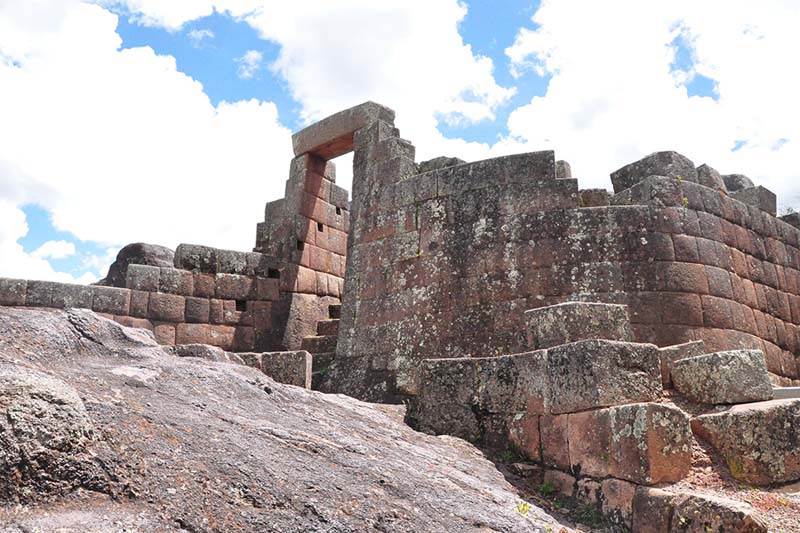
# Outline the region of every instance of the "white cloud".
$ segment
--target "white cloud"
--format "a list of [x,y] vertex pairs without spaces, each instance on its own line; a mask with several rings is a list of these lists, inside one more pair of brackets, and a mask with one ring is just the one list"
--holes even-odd
[[[547,93],[513,112],[508,123],[511,133],[530,147],[554,148],[559,156],[569,160],[582,186],[609,186],[608,173],[652,151],[676,149],[699,163],[708,163],[724,173],[744,172],[778,193],[783,203],[797,203],[800,192],[800,108],[793,104],[800,87],[800,75],[784,61],[788,50],[800,50],[800,38],[795,30],[800,22],[800,10],[795,2],[776,0],[754,3],[722,1],[693,2],[684,0],[662,3],[621,0],[600,3],[588,0],[564,2],[545,1],[534,17],[536,30],[521,29],[515,44],[506,50],[517,75],[528,69],[552,76]],[[715,81],[719,99],[689,97],[684,82],[699,74]],[[694,63],[686,73],[671,71],[676,49],[671,43],[679,35],[691,46]],[[730,151],[739,140],[747,141],[742,150]]]
[[35,258],[48,259],[62,259],[74,255],[76,251],[74,243],[62,240],[56,241],[48,241],[44,243],[37,249],[30,254]]
[[[79,240],[104,243],[110,247],[138,241],[174,246],[183,241],[244,250],[253,248],[255,223],[263,219],[263,203],[282,196],[291,156],[290,132],[279,123],[275,104],[253,100],[212,105],[200,84],[177,70],[173,57],[158,56],[149,48],[120,49],[121,39],[116,32],[117,16],[96,5],[76,3],[63,11],[61,20],[31,30],[31,34],[19,37],[0,31],[0,54],[14,58],[14,64],[0,62],[0,196],[17,212],[20,206],[34,202],[51,212],[55,229],[72,232]],[[25,28],[18,15],[4,11],[0,27]],[[18,250],[16,241],[24,231],[3,234],[3,250]],[[38,6],[46,17],[49,7],[41,1]],[[3,267],[13,260],[1,254]],[[39,270],[31,268],[29,277],[38,277]]]
[[260,70],[263,59],[263,55],[261,52],[254,50],[247,50],[244,55],[234,60],[238,64],[237,73],[238,77],[242,79],[252,79],[257,73]]
[[190,40],[192,44],[195,48],[199,48],[203,46],[203,41],[213,39],[215,36],[214,32],[208,29],[195,29],[190,31],[187,35]]

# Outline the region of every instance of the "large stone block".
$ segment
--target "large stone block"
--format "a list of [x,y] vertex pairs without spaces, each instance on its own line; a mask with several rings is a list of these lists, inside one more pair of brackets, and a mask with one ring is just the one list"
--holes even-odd
[[529,310],[525,312],[528,327],[529,347],[536,349],[548,348],[577,341],[592,339],[602,339],[633,342],[635,340],[631,329],[626,307],[621,305],[584,302],[568,302],[552,306]]
[[569,455],[574,473],[596,477],[612,477],[646,485],[678,481],[691,470],[692,436],[688,417],[679,409],[667,405],[651,403],[640,403],[572,414],[568,416]]
[[739,174],[731,174],[727,175],[723,175],[722,178],[728,191],[732,193],[745,189],[755,187],[754,182],[747,176]]
[[741,533],[767,533],[768,529],[765,525],[755,514],[753,507],[743,502],[697,494],[685,494],[674,499],[674,509],[671,521],[673,525],[671,532],[703,533],[708,532]]
[[587,340],[556,347],[547,350],[547,376],[549,383],[549,412],[556,414],[576,412],[588,409],[639,402],[657,400],[663,393],[660,371],[660,361],[658,349],[655,345],[598,340]]
[[217,274],[215,294],[216,298],[234,300],[244,300],[253,299],[256,295],[256,286],[254,278],[247,276],[232,274]]
[[34,280],[29,280],[27,283],[27,287],[25,301],[27,306],[46,307],[52,307],[52,297],[53,289],[56,284],[55,282]]
[[632,530],[638,533],[671,533],[670,525],[673,509],[674,494],[658,489],[641,486],[636,488],[632,504]]
[[731,196],[737,200],[756,207],[762,211],[766,212],[776,217],[777,212],[777,197],[773,192],[761,186],[757,186],[740,190],[732,193]]
[[422,361],[422,373],[419,393],[413,406],[411,416],[415,421],[418,430],[427,433],[453,435],[473,442],[480,438],[480,423],[477,411],[472,407],[478,404],[477,392],[475,385],[480,376],[479,359],[427,359]]
[[131,292],[129,289],[125,289],[112,287],[92,286],[93,293],[92,310],[99,313],[108,313],[114,315],[129,315]]
[[727,188],[721,175],[713,168],[705,164],[697,167],[698,182],[699,184],[718,191],[727,192]]
[[0,305],[15,306],[24,306],[25,304],[27,287],[27,280],[7,278],[0,278]]
[[313,153],[326,160],[330,160],[353,150],[353,136],[354,132],[380,120],[392,124],[394,120],[394,111],[373,102],[366,102],[357,106],[341,111],[322,120],[292,135],[292,144],[295,155],[299,156],[306,153]]
[[151,292],[155,292],[159,290],[161,272],[161,268],[156,266],[131,264],[127,268],[125,282],[125,286],[131,290],[135,290]]
[[160,273],[158,290],[165,293],[176,294],[184,296],[192,296],[194,292],[193,285],[194,280],[193,273],[189,271],[181,269],[162,267]]
[[174,262],[174,266],[179,269],[204,272],[207,273],[216,273],[217,260],[216,255],[217,249],[204,246],[189,244],[180,244],[175,251]]
[[708,442],[725,458],[733,478],[758,485],[794,481],[800,478],[800,400],[773,400],[773,401],[736,405],[723,412],[702,415],[692,420],[692,429]]
[[235,332],[236,328],[229,326],[201,324],[177,324],[176,339],[176,344],[206,344],[219,347],[225,350],[229,351],[233,350]]
[[261,361],[261,368],[263,372],[277,382],[302,387],[307,389],[311,389],[312,365],[312,356],[306,351],[269,352],[263,353]]
[[210,303],[208,299],[204,298],[187,297],[185,300],[185,321],[192,323],[208,323],[210,315]]
[[662,384],[664,388],[672,388],[671,370],[674,363],[679,360],[705,354],[706,350],[704,341],[694,341],[662,348],[659,351],[661,363],[661,370]]
[[53,286],[51,301],[53,307],[62,308],[78,308],[91,309],[93,300],[94,293],[91,286],[70,284],[58,284]]
[[699,403],[712,404],[730,404],[772,400],[772,389],[763,352],[759,350],[735,350],[714,353],[678,360],[673,364],[671,375],[676,390],[691,400]]
[[693,163],[686,157],[676,152],[670,151],[652,153],[651,154],[635,162],[621,168],[611,174],[611,180],[616,194],[630,188],[646,177],[656,175],[693,182],[698,182],[697,172]]
[[178,295],[158,293],[151,293],[150,296],[148,310],[148,317],[152,320],[172,322],[183,322],[185,319],[185,298]]

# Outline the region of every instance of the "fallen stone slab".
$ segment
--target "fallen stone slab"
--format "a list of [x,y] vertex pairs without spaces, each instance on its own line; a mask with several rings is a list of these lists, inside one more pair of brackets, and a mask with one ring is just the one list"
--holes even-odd
[[671,151],[665,151],[651,154],[635,162],[621,168],[611,174],[611,180],[616,194],[632,187],[648,176],[657,175],[693,182],[698,182],[697,172],[692,161],[677,152]]
[[528,310],[525,314],[528,330],[528,342],[531,349],[542,349],[578,341],[592,339],[601,339],[634,342],[634,338],[626,308],[622,305],[587,302],[567,302],[557,305]]
[[662,383],[665,388],[672,388],[671,370],[674,363],[679,360],[702,355],[706,353],[705,343],[701,340],[666,347],[660,349]]
[[600,340],[586,340],[558,346],[547,351],[547,372],[549,397],[545,404],[546,412],[554,414],[570,413],[594,408],[657,400],[662,396],[663,390],[661,382],[659,349],[654,345]]
[[700,403],[716,405],[754,402],[770,400],[773,394],[764,355],[760,350],[733,350],[702,355],[679,360],[674,363],[671,372],[672,379],[676,390],[690,400]]
[[311,388],[313,356],[304,350],[298,351],[276,352],[269,352],[263,353],[261,370],[277,382],[300,387],[307,389]]
[[693,440],[688,416],[674,406],[652,403],[639,403],[572,414],[568,415],[568,442],[572,473],[602,478],[609,476],[644,485],[678,481],[687,475],[691,467],[692,445]]
[[732,476],[736,479],[759,485],[800,480],[800,400],[773,400],[771,401],[736,405],[722,412],[698,416],[692,420],[692,428],[695,433],[710,443],[726,460]]

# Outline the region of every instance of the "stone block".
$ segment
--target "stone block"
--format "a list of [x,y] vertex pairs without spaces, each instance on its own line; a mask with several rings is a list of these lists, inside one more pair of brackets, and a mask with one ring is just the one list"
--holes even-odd
[[78,308],[91,309],[94,293],[91,286],[70,284],[57,284],[53,286],[51,297],[51,303],[53,307],[62,308]]
[[179,269],[209,273],[213,274],[216,273],[217,260],[216,255],[217,249],[204,246],[189,244],[180,244],[175,251],[174,262],[175,267]]
[[576,478],[567,473],[557,470],[545,470],[544,477],[544,483],[553,487],[556,493],[568,498],[572,498],[575,494]]
[[728,175],[723,175],[722,178],[727,190],[731,193],[733,193],[744,189],[756,187],[754,183],[751,179],[744,175],[738,174],[730,174]]
[[701,415],[692,420],[692,429],[701,437],[709,442],[726,460],[732,476],[738,480],[758,485],[788,482],[800,479],[800,448],[797,444],[800,440],[800,400],[774,400],[770,401],[736,405],[722,412]]
[[756,516],[753,507],[743,502],[697,494],[688,494],[675,498],[671,531],[678,532],[704,533],[709,532],[740,533],[768,533],[768,529],[760,519]]
[[599,189],[586,189],[579,192],[579,206],[588,208],[593,207],[605,207],[610,205],[611,201],[611,195],[609,190],[597,188]]
[[566,161],[562,160],[558,160],[556,163],[556,179],[568,179],[572,178],[571,168],[570,164]]
[[193,357],[218,362],[229,362],[229,359],[225,351],[218,347],[202,344],[181,344],[174,346],[172,352],[179,357]]
[[249,264],[247,252],[243,252],[231,250],[216,249],[216,273],[221,274],[225,273],[243,275],[254,275],[253,268],[248,269]]
[[562,304],[525,311],[528,330],[529,346],[534,349],[548,348],[577,341],[591,339],[602,339],[634,342],[626,307],[621,305],[584,302],[568,302]]
[[0,278],[0,305],[13,306],[22,306],[26,305],[27,280],[7,278]]
[[721,174],[713,168],[705,164],[697,167],[698,183],[701,185],[718,191],[727,193],[727,188]]
[[160,272],[158,291],[165,293],[175,294],[185,296],[192,296],[194,292],[193,283],[194,280],[192,272],[180,269],[161,267]]
[[263,300],[276,301],[280,299],[280,283],[278,279],[270,278],[256,278],[256,296],[258,300]]
[[675,495],[663,490],[641,486],[636,488],[632,504],[632,531],[639,533],[671,533],[670,525],[673,509],[673,502]]
[[669,405],[650,403],[640,403],[572,414],[568,415],[568,430],[569,452],[573,472],[594,477],[612,477],[646,485],[679,481],[691,470],[692,436],[688,417],[681,411]]
[[209,323],[210,303],[208,299],[204,298],[187,297],[185,300],[185,321],[191,323]]
[[213,298],[215,295],[215,276],[211,274],[199,272],[193,272],[193,278],[194,296],[202,298]]
[[262,361],[262,371],[277,382],[302,387],[307,389],[311,389],[312,363],[312,356],[307,351],[299,351],[277,352],[267,352],[263,354]]
[[152,332],[154,331],[154,325],[149,320],[142,318],[138,318],[127,316],[114,316],[113,319],[116,322],[126,327],[142,329]]
[[611,174],[611,179],[615,193],[619,193],[635,185],[644,178],[653,175],[663,176],[695,183],[698,181],[697,172],[693,163],[686,157],[676,152],[670,151],[652,153],[651,154],[635,162],[621,168]]
[[129,312],[130,316],[138,318],[147,318],[148,314],[149,300],[150,293],[145,291],[131,290],[130,307]]
[[142,291],[155,292],[159,290],[160,279],[161,271],[160,267],[146,265],[130,264],[127,269],[125,281],[125,286],[129,289]]
[[547,376],[549,383],[549,412],[556,414],[576,412],[588,409],[638,402],[658,400],[662,394],[659,351],[655,345],[598,340],[586,340],[552,348],[547,351]]
[[233,274],[217,274],[215,281],[216,284],[215,293],[216,298],[234,300],[248,300],[254,298],[256,291],[255,281],[253,277]]
[[152,320],[171,322],[184,322],[185,318],[185,297],[171,294],[157,293],[150,293],[148,312],[148,318]]
[[362,129],[379,120],[392,124],[394,120],[394,111],[373,102],[366,102],[357,106],[341,111],[322,120],[292,135],[293,150],[297,157],[307,153],[315,154],[325,160],[330,160],[353,150],[353,138],[355,131]]
[[27,283],[27,287],[25,301],[27,306],[44,307],[52,307],[52,299],[53,287],[57,284],[54,282],[34,280],[29,280]]
[[568,415],[542,415],[539,419],[539,430],[541,442],[541,460],[545,466],[554,467],[565,471],[570,469],[570,463],[568,451]]
[[633,502],[635,495],[637,485],[629,482],[612,478],[602,480],[601,489],[601,508],[604,516],[611,520],[615,524],[624,526],[628,528],[632,528],[633,506]]
[[212,324],[224,324],[224,308],[222,300],[214,299],[209,299],[209,322]]
[[778,217],[783,221],[792,226],[800,230],[800,213],[792,213]]
[[476,408],[483,413],[515,413],[542,414],[548,412],[548,398],[547,351],[541,350],[521,354],[477,359],[478,369],[477,381],[472,383],[476,388]]
[[749,205],[751,205],[773,216],[777,215],[777,197],[773,192],[761,186],[757,186],[749,188],[742,189],[731,194],[733,198]]
[[176,329],[175,324],[167,323],[156,323],[153,330],[154,336],[157,342],[162,345],[174,345],[176,340]]
[[255,349],[255,329],[251,326],[239,325],[236,329],[234,335],[234,341],[233,350],[238,352],[251,351]]
[[232,351],[234,346],[235,327],[219,325],[199,324],[178,324],[176,334],[176,344],[207,344],[219,347],[227,351]]
[[477,392],[475,385],[480,376],[479,359],[428,359],[421,361],[422,369],[419,393],[414,403],[412,417],[416,422],[418,430],[426,433],[451,435],[473,442],[479,439],[481,434],[477,410],[472,407],[478,403]]
[[763,401],[772,399],[772,389],[763,352],[759,350],[734,350],[712,353],[678,360],[673,363],[671,374],[675,389],[692,401],[707,404],[731,404]]
[[501,444],[498,448],[503,448],[501,441],[507,439],[508,444],[514,451],[532,461],[541,461],[541,454],[539,424],[539,416],[526,413],[518,413],[507,421],[506,435],[500,434]]
[[308,351],[311,353],[320,353],[335,352],[336,350],[337,336],[317,336],[308,336],[302,339],[301,345],[301,349]]
[[109,313],[115,315],[130,315],[130,307],[131,291],[128,289],[98,286],[92,286],[93,293],[92,306],[92,310],[99,313]]
[[702,355],[706,353],[705,343],[702,341],[694,341],[690,342],[666,347],[659,350],[661,369],[662,384],[664,388],[672,388],[671,370],[674,363],[679,360]]

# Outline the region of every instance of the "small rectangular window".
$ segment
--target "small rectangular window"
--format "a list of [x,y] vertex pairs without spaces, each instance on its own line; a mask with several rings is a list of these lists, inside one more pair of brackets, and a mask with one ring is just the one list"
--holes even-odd
[[245,300],[236,300],[236,311],[243,312],[247,311],[247,301]]
[[341,215],[341,208],[337,206],[336,209],[336,215]]
[[300,240],[297,240],[297,250],[301,251],[304,250],[304,241]]
[[268,270],[268,278],[275,279],[279,279],[280,275],[280,273],[278,269],[270,268]]

